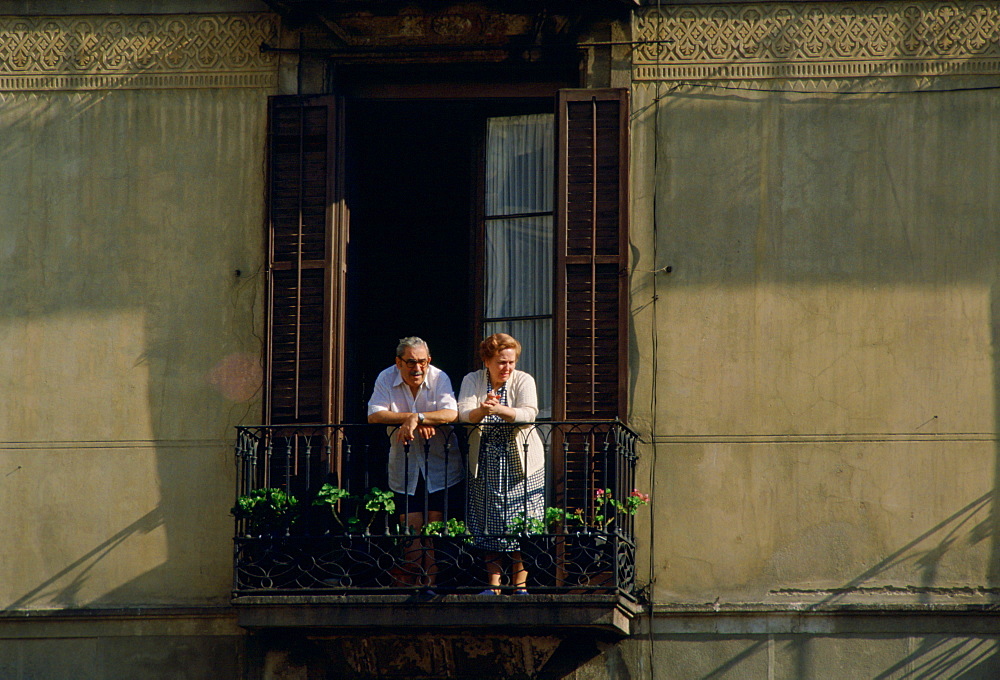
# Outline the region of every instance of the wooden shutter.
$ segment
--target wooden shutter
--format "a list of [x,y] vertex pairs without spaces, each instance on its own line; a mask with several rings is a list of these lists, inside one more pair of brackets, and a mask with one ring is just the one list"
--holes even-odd
[[343,213],[339,153],[342,131],[340,108],[334,97],[275,97],[270,100],[268,146],[268,280],[266,368],[266,421],[273,424],[298,423],[326,423],[339,419],[342,367],[338,352],[341,346],[343,306],[341,302],[345,256],[344,230],[347,216]]
[[628,91],[611,89],[607,90],[562,90],[557,99],[557,187],[555,244],[556,248],[554,374],[554,420],[624,419],[626,415],[627,377],[628,133]]

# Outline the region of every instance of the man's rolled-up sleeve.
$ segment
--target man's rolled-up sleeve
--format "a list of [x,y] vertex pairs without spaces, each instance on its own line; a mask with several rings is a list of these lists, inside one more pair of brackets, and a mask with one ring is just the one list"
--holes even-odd
[[436,384],[435,395],[438,410],[445,409],[458,410],[457,402],[455,398],[451,381],[447,374],[442,371]]
[[378,412],[391,410],[391,396],[389,388],[385,381],[380,378],[376,380],[372,396],[368,403],[368,408],[367,415],[370,416]]

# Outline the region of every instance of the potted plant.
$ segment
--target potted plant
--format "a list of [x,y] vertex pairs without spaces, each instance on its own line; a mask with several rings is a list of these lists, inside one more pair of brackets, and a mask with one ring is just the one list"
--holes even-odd
[[[302,500],[282,489],[274,488],[255,489],[239,497],[230,513],[241,523],[237,559],[241,576],[252,587],[269,588],[320,583],[322,587],[375,585],[386,562],[384,556],[394,554],[394,544],[389,535],[396,525],[388,520],[396,510],[392,492],[373,487],[360,497],[330,483],[326,483]],[[377,527],[380,518],[385,530],[372,537],[371,530]]]
[[521,549],[522,556],[529,574],[529,587],[549,587],[559,585],[564,582],[564,560],[566,541],[566,536],[585,527],[581,510],[549,506],[545,508],[540,516],[528,516],[521,512],[508,527],[508,532],[517,536]]
[[236,504],[230,512],[237,520],[245,522],[245,534],[253,537],[272,536],[287,532],[300,517],[301,507],[298,499],[284,490],[276,488],[253,489],[250,493],[238,497]]
[[550,506],[545,509],[542,517],[530,517],[521,512],[508,527],[509,533],[530,536],[537,535],[566,533],[585,526],[581,510],[568,510],[563,508]]
[[445,520],[431,521],[424,525],[420,533],[425,536],[434,537],[433,548],[435,556],[436,586],[449,588],[473,585],[472,576],[479,561],[478,556],[469,551],[473,539],[464,521],[456,518],[449,518]]
[[614,529],[613,525],[620,514],[635,515],[639,508],[649,503],[650,499],[649,495],[641,492],[637,489],[633,489],[624,500],[614,498],[610,489],[596,489],[594,503],[594,527],[606,533]]
[[[384,556],[392,554],[392,540],[385,537],[390,531],[390,518],[395,511],[393,492],[374,487],[361,496],[356,496],[341,488],[328,483],[322,486],[313,497],[312,506],[327,509],[328,540],[320,542],[325,551],[314,558],[319,580],[324,586],[345,587],[361,587],[377,585],[387,560]],[[380,517],[386,531],[372,533]]]
[[625,515],[634,516],[640,508],[650,502],[650,496],[634,488],[623,500],[615,498],[610,488],[595,490],[593,512],[585,530],[574,536],[569,560],[574,577],[581,584],[589,587],[614,588],[622,585],[622,579],[617,568],[622,560],[619,553],[626,549],[627,542],[622,540],[619,519]]
[[237,578],[242,587],[267,589],[287,586],[295,582],[297,575],[297,559],[292,550],[287,537],[293,526],[300,520],[302,505],[296,497],[279,488],[264,488],[253,490],[239,497],[230,512],[243,527],[237,541]]
[[353,497],[348,491],[329,483],[324,483],[314,495],[311,502],[311,507],[320,511],[320,515],[329,527],[329,532],[334,534],[347,532],[349,521],[341,518],[342,503],[349,502]]
[[468,532],[466,525],[463,521],[455,518],[448,518],[450,519],[429,522],[424,526],[421,532],[423,535],[432,536],[462,537],[464,542],[471,542],[471,537]]
[[366,534],[370,533],[378,518],[382,519],[383,534],[389,535],[397,525],[393,518],[395,511],[394,493],[390,490],[384,490],[377,487],[373,487],[361,497],[358,514],[350,520],[353,531],[360,531]]

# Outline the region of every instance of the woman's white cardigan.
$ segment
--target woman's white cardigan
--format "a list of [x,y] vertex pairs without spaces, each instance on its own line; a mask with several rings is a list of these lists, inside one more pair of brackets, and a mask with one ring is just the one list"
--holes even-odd
[[[534,423],[538,411],[535,381],[531,375],[515,369],[507,382],[507,398],[508,406],[514,409],[516,423]],[[542,441],[535,426],[529,424],[518,426],[516,435],[517,449],[520,459],[522,469],[527,477],[544,468],[544,451]],[[463,379],[458,400],[459,421],[470,422],[470,412],[478,407],[485,399],[490,386],[488,382],[487,370],[481,369],[466,375]],[[478,455],[480,439],[480,428],[476,428],[469,438],[469,469],[472,476],[478,476]]]

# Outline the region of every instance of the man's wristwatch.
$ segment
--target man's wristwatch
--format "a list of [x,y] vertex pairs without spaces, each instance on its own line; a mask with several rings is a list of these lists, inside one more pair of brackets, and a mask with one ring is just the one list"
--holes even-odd
[[417,414],[418,424],[423,424],[425,417],[423,413],[418,412]]

